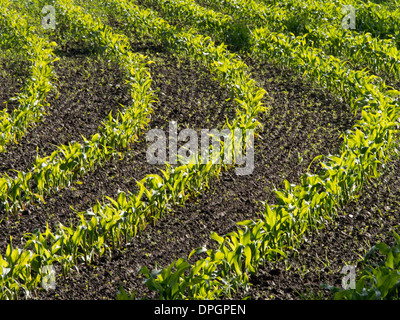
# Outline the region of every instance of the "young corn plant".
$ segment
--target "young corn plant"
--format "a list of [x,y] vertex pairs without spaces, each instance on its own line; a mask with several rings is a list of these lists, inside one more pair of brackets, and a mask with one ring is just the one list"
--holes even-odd
[[35,34],[35,28],[28,23],[28,19],[10,7],[11,3],[7,0],[2,0],[0,3],[0,28],[2,31],[0,35],[0,48],[21,52],[29,63],[29,77],[25,81],[22,90],[17,96],[11,99],[18,101],[18,107],[13,110],[11,114],[8,114],[6,109],[0,110],[0,127],[1,131],[0,140],[0,152],[6,152],[8,144],[19,141],[26,133],[29,128],[40,121],[46,113],[47,104],[46,99],[49,93],[53,88],[52,79],[53,63],[59,59],[54,56],[53,47],[57,45],[53,42],[49,43],[44,39]]

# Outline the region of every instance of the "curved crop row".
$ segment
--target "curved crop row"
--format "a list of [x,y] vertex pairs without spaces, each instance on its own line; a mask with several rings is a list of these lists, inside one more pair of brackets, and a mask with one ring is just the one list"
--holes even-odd
[[155,100],[151,88],[151,78],[146,66],[150,62],[146,62],[146,57],[128,51],[129,45],[126,37],[113,34],[109,28],[92,19],[90,15],[84,13],[78,8],[74,7],[67,1],[57,1],[55,5],[58,13],[58,19],[62,19],[71,27],[71,31],[76,37],[84,39],[91,45],[104,51],[103,53],[116,61],[120,66],[129,84],[132,104],[121,111],[114,120],[110,114],[105,120],[101,129],[90,140],[84,139],[84,144],[76,143],[61,146],[49,156],[41,158],[37,158],[29,172],[16,171],[14,179],[6,174],[0,177],[0,201],[5,211],[13,213],[23,210],[25,204],[31,201],[39,200],[44,202],[43,195],[70,185],[72,181],[85,174],[111,157],[119,154],[119,150],[127,148],[131,140],[136,138],[145,127],[149,120],[148,115],[152,112],[151,103]]
[[[182,298],[217,297],[247,283],[247,273],[254,272],[266,256],[273,255],[295,244],[291,236],[301,237],[302,233],[310,227],[309,223],[319,224],[311,218],[319,215],[320,224],[331,216],[323,214],[357,194],[365,180],[371,176],[378,176],[377,169],[380,164],[388,159],[387,153],[394,146],[390,136],[396,125],[395,120],[399,117],[396,102],[382,93],[386,87],[382,84],[374,84],[374,77],[370,77],[364,72],[349,72],[337,60],[330,58],[326,65],[318,61],[317,66],[332,74],[318,76],[315,71],[308,72],[309,76],[333,87],[334,75],[344,77],[350,75],[350,79],[343,88],[336,88],[347,94],[347,99],[351,99],[361,92],[367,93],[367,99],[355,101],[353,106],[361,108],[365,102],[371,105],[371,109],[365,107],[358,131],[345,137],[346,152],[342,158],[330,156],[320,175],[305,175],[302,186],[295,187],[286,182],[286,190],[278,193],[280,204],[276,207],[266,207],[264,219],[256,222],[250,221],[243,222],[244,229],[223,238],[213,234],[220,246],[217,251],[207,250],[209,258],[198,261],[193,267],[184,259],[180,259],[177,264],[178,272],[172,272],[173,264],[158,274],[142,270],[149,278],[148,285],[152,284],[165,298]],[[97,206],[91,211],[80,213],[82,223],[75,229],[60,225],[54,234],[47,228],[43,234],[39,232],[29,236],[24,250],[14,249],[9,245],[4,259],[0,256],[0,266],[5,297],[14,297],[21,287],[27,292],[40,282],[40,268],[58,261],[66,272],[81,259],[87,262],[106,252],[110,240],[114,246],[136,234],[137,226],[145,226],[152,213],[164,207],[160,205],[159,200],[168,199],[163,203],[167,208],[186,197],[184,190],[191,189],[185,184],[195,182],[194,187],[202,188],[211,175],[207,171],[221,169],[210,164],[200,167],[196,164],[190,164],[174,169],[166,169],[163,179],[156,175],[148,176],[141,184],[140,193],[128,197],[122,193],[108,206]],[[128,21],[131,29],[136,26],[148,32],[153,32],[169,46],[207,64],[212,71],[218,75],[219,80],[235,93],[239,106],[235,125],[243,129],[257,126],[253,118],[263,109],[260,103],[263,93],[246,76],[244,64],[234,59],[234,55],[227,53],[223,46],[215,47],[209,39],[186,32],[178,32],[164,21],[154,17],[152,11],[142,11],[125,1],[114,1],[119,13]],[[295,58],[283,57],[290,45],[293,49],[302,44],[303,39],[284,38],[280,36],[271,45],[281,53],[274,55],[281,61],[306,72],[312,55],[307,48],[295,50]],[[271,50],[264,34],[260,32],[254,53],[263,55]],[[189,278],[184,278],[184,270],[189,270]],[[349,180],[343,179],[345,170],[349,175]],[[380,107],[382,112],[373,113],[373,109]],[[368,89],[361,91],[359,85],[363,85]],[[144,183],[149,183],[150,189],[145,188]],[[205,252],[203,248],[192,252]],[[333,62],[333,66],[330,70],[327,65]],[[170,202],[172,192],[176,197]]]
[[[354,130],[344,133],[344,142],[339,156],[326,156],[327,161],[319,163],[322,169],[316,174],[305,173],[302,177],[302,184],[297,186],[285,181],[285,190],[276,191],[279,204],[272,206],[266,205],[263,218],[256,221],[243,221],[238,224],[244,228],[222,237],[212,232],[212,238],[218,242],[219,246],[218,250],[195,249],[186,260],[182,258],[162,270],[150,272],[145,266],[142,270],[146,277],[149,288],[159,292],[160,298],[171,299],[192,299],[217,298],[240,287],[247,287],[249,273],[256,272],[258,265],[266,259],[281,254],[299,243],[304,232],[319,227],[335,216],[338,207],[359,196],[364,183],[380,176],[379,168],[390,160],[390,156],[396,149],[396,143],[393,139],[393,133],[398,130],[398,124],[400,113],[398,96],[400,92],[388,89],[383,82],[363,71],[354,71],[346,68],[345,63],[333,57],[324,55],[322,51],[307,46],[303,37],[270,34],[259,28],[254,34],[254,41],[251,47],[253,55],[265,59],[272,59],[299,71],[312,80],[345,98],[351,105],[354,111],[360,110],[362,117],[358,122]],[[197,261],[192,265],[187,262],[192,254],[205,251],[208,257]]]
[[[117,246],[124,241],[128,241],[150,222],[157,219],[165,210],[170,210],[171,206],[181,203],[190,196],[206,187],[208,179],[218,174],[223,165],[201,164],[194,162],[175,168],[167,167],[163,178],[157,175],[149,175],[139,183],[140,189],[137,194],[128,196],[124,193],[120,193],[117,200],[109,199],[110,205],[97,205],[90,210],[79,214],[82,222],[75,228],[67,227],[60,224],[54,234],[48,227],[44,233],[38,232],[28,236],[24,250],[14,249],[10,243],[4,258],[0,256],[1,298],[16,298],[21,289],[29,295],[30,290],[39,284],[41,277],[41,270],[44,266],[58,262],[65,274],[81,260],[88,262],[105,253],[112,246]],[[264,109],[260,102],[265,92],[255,86],[255,82],[248,77],[244,63],[238,60],[222,46],[216,47],[210,39],[195,35],[189,32],[179,33],[171,26],[161,19],[154,19],[147,26],[163,37],[170,47],[189,54],[193,58],[205,63],[223,84],[231,90],[238,104],[237,115],[232,124],[228,124],[229,128],[252,129],[257,128],[259,123],[253,118]],[[129,22],[136,22],[138,17],[144,20],[150,12],[142,12],[127,2],[115,2],[124,13],[130,13]],[[90,15],[85,15],[85,20],[77,19],[78,23],[90,21]],[[70,10],[77,12],[77,8],[70,5]],[[220,153],[224,155],[224,147]]]
[[51,83],[52,73],[52,63],[58,59],[54,55],[52,48],[56,43],[48,43],[42,38],[34,34],[34,28],[28,25],[27,20],[16,11],[8,8],[10,5],[10,0],[0,0],[0,47],[7,49],[20,50],[29,62],[29,78],[27,78],[22,90],[14,99],[18,101],[19,107],[13,110],[11,114],[7,114],[7,109],[0,110],[0,152],[6,152],[6,145],[13,142],[16,142],[24,136],[29,128],[35,123],[40,122],[45,113],[46,101],[46,97],[53,87]]

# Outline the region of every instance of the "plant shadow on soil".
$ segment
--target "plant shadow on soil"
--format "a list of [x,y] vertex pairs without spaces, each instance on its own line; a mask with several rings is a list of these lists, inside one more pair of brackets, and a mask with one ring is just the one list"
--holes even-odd
[[0,78],[0,110],[6,109],[7,113],[11,114],[14,109],[18,107],[18,102],[10,99],[15,97],[21,92],[24,83],[27,77],[29,76],[28,71],[28,61],[24,59],[23,55],[17,53],[13,51],[3,51],[2,49],[0,57],[0,71],[1,69]]

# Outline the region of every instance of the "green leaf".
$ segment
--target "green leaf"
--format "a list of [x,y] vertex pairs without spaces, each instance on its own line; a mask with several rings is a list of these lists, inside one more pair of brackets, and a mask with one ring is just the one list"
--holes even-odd
[[251,249],[249,246],[247,246],[244,248],[245,260],[245,267],[249,269],[252,268],[251,263],[252,254]]
[[211,236],[210,237],[216,241],[221,245],[224,241],[224,238],[220,236],[216,233],[215,232],[211,232]]
[[14,266],[18,260],[20,256],[20,252],[18,248],[14,249],[11,255],[11,261]]
[[207,248],[205,247],[198,247],[198,248],[191,250],[193,251],[189,254],[188,258],[189,260],[191,256],[195,254],[199,254],[203,253],[207,251]]
[[130,295],[129,296],[123,288],[122,285],[119,285],[119,290],[117,294],[117,300],[135,300],[136,291],[135,291]]

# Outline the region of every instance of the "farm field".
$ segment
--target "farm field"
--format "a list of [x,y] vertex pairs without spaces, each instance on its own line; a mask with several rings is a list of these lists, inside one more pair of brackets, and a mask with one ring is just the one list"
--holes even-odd
[[[288,300],[329,299],[397,299],[400,269],[400,178],[399,138],[400,100],[400,9],[398,1],[238,0],[92,0],[0,0],[0,270],[0,299],[75,300],[156,299],[273,299]],[[162,131],[170,135],[174,122],[179,133],[185,129],[200,138],[203,129],[227,130],[240,136],[240,151],[247,152],[246,163],[240,163],[235,142],[217,140],[219,163],[200,162],[202,154],[191,153],[176,163],[150,163],[147,153],[154,144],[149,133]],[[350,288],[343,285],[342,267],[350,265],[356,273]],[[177,146],[188,146],[188,135]],[[174,154],[170,147],[166,152],[169,160]]]

